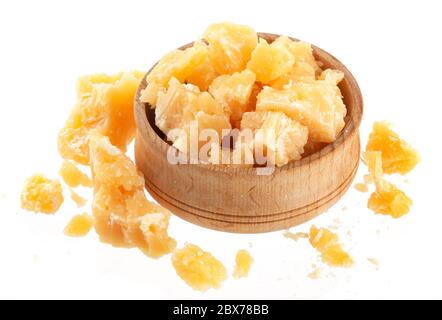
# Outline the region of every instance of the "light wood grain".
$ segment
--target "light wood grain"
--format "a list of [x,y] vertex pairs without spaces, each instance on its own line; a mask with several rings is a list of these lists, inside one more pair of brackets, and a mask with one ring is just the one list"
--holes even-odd
[[[351,184],[359,164],[360,150],[358,129],[361,121],[363,110],[362,96],[356,80],[343,64],[322,49],[313,46],[315,58],[323,63],[324,68],[334,68],[344,72],[345,78],[339,85],[347,108],[346,125],[335,142],[327,145],[321,150],[298,161],[293,161],[282,167],[277,167],[272,175],[262,176],[256,174],[256,168],[245,168],[210,165],[173,165],[168,162],[166,157],[169,144],[164,140],[164,136],[154,123],[154,110],[139,100],[140,92],[147,86],[145,78],[141,83],[135,99],[135,116],[137,124],[137,134],[135,148],[136,164],[144,175],[147,189],[158,202],[178,216],[193,223],[209,228],[228,232],[251,233],[265,232],[288,228],[311,219],[325,211],[339,200]],[[270,42],[275,39],[277,35],[262,33],[258,34]],[[184,48],[193,45],[188,43]]]

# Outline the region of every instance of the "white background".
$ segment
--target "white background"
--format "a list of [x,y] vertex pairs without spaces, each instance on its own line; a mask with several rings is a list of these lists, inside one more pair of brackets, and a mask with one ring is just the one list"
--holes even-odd
[[[0,298],[321,298],[442,298],[442,268],[441,151],[441,37],[441,8],[438,1],[237,1],[0,1],[0,131],[1,147],[0,172]],[[231,273],[236,250],[247,247],[256,260],[248,279],[226,281],[220,289],[201,293],[191,290],[175,273],[168,256],[156,261],[148,258],[136,250],[115,249],[99,242],[94,232],[81,239],[64,237],[62,230],[71,216],[80,212],[65,193],[66,202],[55,216],[38,215],[20,210],[19,196],[24,180],[33,173],[40,172],[55,178],[61,161],[56,151],[56,136],[75,100],[75,80],[82,74],[137,69],[146,70],[165,52],[200,37],[207,25],[220,20],[252,25],[256,30],[290,35],[318,45],[336,56],[352,71],[363,91],[365,111],[361,132],[364,145],[373,120],[392,120],[397,131],[420,151],[423,160],[408,177],[408,183],[401,177],[391,177],[414,201],[411,213],[398,220],[374,214],[365,208],[368,195],[351,189],[339,203],[314,222],[318,226],[339,225],[338,232],[344,245],[353,255],[356,263],[353,268],[341,270],[322,267],[317,254],[305,240],[297,242],[284,238],[281,232],[258,235],[235,235],[206,230],[172,217],[170,231],[181,247],[185,242],[192,242],[211,252],[222,261]],[[313,262],[324,269],[319,280],[307,278]],[[307,232],[311,222],[291,230]],[[378,269],[366,259],[377,258],[380,264]],[[81,190],[83,195],[90,195],[90,190]],[[366,170],[361,166],[359,179]]]

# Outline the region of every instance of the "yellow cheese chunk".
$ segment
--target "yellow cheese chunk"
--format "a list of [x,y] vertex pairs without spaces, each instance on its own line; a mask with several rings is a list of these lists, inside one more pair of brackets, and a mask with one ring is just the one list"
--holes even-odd
[[309,140],[316,142],[333,142],[341,131],[345,124],[344,119],[347,111],[345,106],[339,89],[334,82],[327,80],[315,80],[317,81],[306,83],[308,82],[296,83],[283,89],[279,90],[269,87],[265,87],[258,95],[256,109],[258,111],[277,111],[282,112],[294,120],[309,128]]
[[26,210],[31,211],[48,214],[52,214],[56,212],[64,201],[61,183],[57,180],[51,180],[40,174],[35,174],[26,181],[25,186],[21,194],[21,207]]
[[89,215],[85,213],[74,216],[67,225],[64,230],[64,234],[71,237],[81,237],[87,235],[93,226],[94,221],[92,216]]
[[381,180],[376,183],[376,191],[372,193],[368,201],[368,208],[380,214],[392,216],[394,218],[398,218],[408,213],[411,205],[413,204],[412,200],[402,191],[400,190],[394,185],[384,180]]
[[309,240],[312,246],[321,253],[321,257],[323,261],[331,266],[340,267],[348,267],[353,265],[353,259],[348,253],[344,251],[342,247],[339,243],[339,239],[337,235],[327,229],[323,228],[318,229],[313,225],[310,230],[310,236]]
[[239,250],[237,253],[235,260],[236,262],[234,270],[233,275],[236,278],[240,278],[247,277],[253,263],[253,259],[250,254],[247,250]]
[[222,263],[209,253],[204,251],[196,245],[190,244],[186,244],[184,248],[175,251],[172,256],[172,263],[179,277],[180,277],[191,287],[196,290],[205,291],[211,288],[219,288],[221,284],[227,277],[227,272]]
[[95,220],[95,228],[102,241],[118,247],[137,247],[150,257],[157,258],[172,251],[176,245],[176,241],[167,234],[170,212],[163,208],[148,201],[144,192],[144,180],[133,162],[117,148],[111,144],[108,138],[94,133],[90,139],[91,163],[94,185],[93,213]]
[[135,125],[133,107],[134,98],[139,82],[143,75],[140,71],[127,72],[109,76],[102,74],[98,74],[81,77],[77,84],[77,102],[73,108],[64,126],[60,131],[58,137],[58,147],[60,155],[65,159],[74,160],[79,163],[89,165],[89,154],[88,141],[91,130],[96,130],[109,138],[112,144],[124,151],[135,135]]
[[66,160],[64,160],[61,167],[59,171],[59,174],[67,185],[71,187],[76,187],[80,185],[87,187],[92,187],[92,182],[90,178],[85,174],[78,169],[73,163]]
[[393,131],[390,124],[386,122],[375,122],[366,147],[366,151],[380,151],[382,154],[382,166],[383,172],[388,174],[397,173],[404,175],[413,169],[420,160],[420,158],[416,150],[414,150],[410,144],[400,138],[398,134]]
[[257,33],[251,27],[230,23],[217,23],[209,26],[204,33],[203,37],[209,44],[209,57],[216,71],[220,74],[230,74],[241,71],[245,68],[258,41]]

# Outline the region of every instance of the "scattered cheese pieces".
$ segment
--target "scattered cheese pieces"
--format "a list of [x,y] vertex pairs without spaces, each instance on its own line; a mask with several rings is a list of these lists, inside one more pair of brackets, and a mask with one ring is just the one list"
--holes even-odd
[[196,245],[190,244],[186,244],[184,248],[175,251],[172,256],[172,263],[178,275],[191,287],[196,290],[205,291],[211,288],[220,288],[221,282],[227,279],[227,272],[222,263],[209,253],[204,251]]
[[323,261],[331,266],[342,267],[348,267],[353,265],[353,259],[348,253],[343,250],[342,246],[338,242],[339,238],[336,234],[324,228],[317,229],[313,224],[310,230],[309,240],[312,246],[321,253],[321,257]]
[[234,270],[233,275],[236,278],[240,278],[247,277],[249,273],[251,267],[253,263],[253,259],[250,254],[247,250],[239,250],[237,253],[236,258],[236,262]]
[[52,214],[56,212],[64,201],[61,183],[57,180],[51,180],[40,174],[35,174],[28,179],[21,194],[21,207],[26,210],[48,214]]
[[85,213],[82,214],[76,215],[70,220],[70,221],[67,225],[64,230],[64,234],[71,237],[81,237],[87,235],[93,226],[94,221],[93,217]]

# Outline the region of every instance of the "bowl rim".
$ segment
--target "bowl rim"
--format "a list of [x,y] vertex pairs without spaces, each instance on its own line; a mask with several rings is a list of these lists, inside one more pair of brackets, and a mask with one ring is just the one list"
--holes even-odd
[[[318,151],[298,160],[293,160],[282,166],[274,166],[274,171],[272,175],[310,164],[318,159],[327,155],[334,151],[346,141],[350,137],[357,133],[362,120],[363,112],[363,100],[360,88],[355,78],[345,65],[332,55],[326,51],[315,45],[311,44],[315,58],[320,61],[326,59],[334,66],[332,67],[345,73],[343,81],[347,81],[351,90],[349,95],[343,97],[353,100],[353,108],[350,116],[347,112],[348,120],[335,141],[328,144]],[[151,143],[148,138],[148,135],[153,136],[157,145],[163,150],[160,151],[167,152],[167,148],[174,147],[159,136],[148,120],[147,113],[149,109],[153,110],[148,103],[140,102],[141,91],[147,86],[146,78],[158,62],[157,61],[143,77],[138,87],[134,100],[134,112],[137,129],[140,133],[136,138],[141,137],[144,143]],[[240,175],[256,175],[256,167],[234,165],[230,165],[198,163],[191,166],[196,166],[201,170],[206,170],[212,172]],[[258,37],[273,41],[281,35],[271,33],[257,32]],[[176,49],[182,50],[193,46],[194,42],[190,42]],[[288,36],[287,37],[294,41],[302,41],[298,39]],[[354,108],[360,109],[355,113]],[[180,153],[182,151],[176,150]]]

